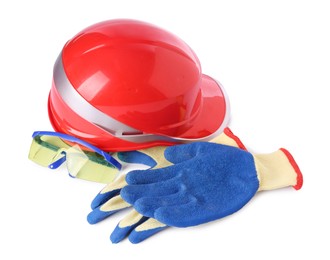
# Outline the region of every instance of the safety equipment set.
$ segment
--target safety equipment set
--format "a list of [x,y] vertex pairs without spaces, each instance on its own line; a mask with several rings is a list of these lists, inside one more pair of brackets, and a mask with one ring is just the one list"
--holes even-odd
[[[117,225],[110,238],[114,244],[128,237],[132,243],[138,243],[169,226],[178,227],[187,227],[201,224],[227,216],[239,210],[259,191],[276,189],[289,186],[300,189],[303,182],[302,175],[291,154],[284,148],[270,154],[251,154],[228,127],[230,111],[228,98],[221,84],[216,80],[202,73],[200,62],[194,52],[183,40],[171,33],[152,24],[134,20],[119,19],[106,21],[93,25],[80,32],[65,44],[54,66],[53,81],[48,100],[49,119],[56,132],[38,131],[34,133],[29,158],[40,165],[55,169],[66,161],[69,174],[73,177],[107,184],[91,203],[92,211],[87,218],[89,223],[94,224],[127,207],[133,207],[132,211]],[[134,170],[125,175],[121,173],[122,167],[134,163],[143,164],[151,168],[145,170]]]

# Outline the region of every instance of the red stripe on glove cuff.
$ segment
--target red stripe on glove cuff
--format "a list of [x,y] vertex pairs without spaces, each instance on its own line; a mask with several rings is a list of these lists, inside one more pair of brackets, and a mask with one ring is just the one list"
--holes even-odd
[[227,126],[224,130],[224,133],[236,142],[239,148],[243,150],[247,150],[247,149],[238,137],[235,135],[233,133]]
[[292,166],[297,174],[297,183],[293,187],[297,190],[301,189],[301,188],[303,184],[303,177],[298,165],[297,164],[293,157],[290,153],[290,152],[283,148],[279,149],[285,154],[289,161]]

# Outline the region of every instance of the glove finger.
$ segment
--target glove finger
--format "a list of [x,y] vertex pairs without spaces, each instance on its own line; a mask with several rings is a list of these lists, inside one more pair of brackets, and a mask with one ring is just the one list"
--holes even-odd
[[121,241],[130,234],[132,230],[142,223],[148,219],[148,218],[143,216],[133,209],[130,213],[125,216],[118,224],[110,236],[110,240],[114,243],[118,243]]
[[109,200],[113,197],[119,195],[120,191],[120,189],[116,189],[118,190],[113,190],[109,192],[105,193],[101,193],[101,192],[94,198],[91,204],[91,208],[94,210],[95,209]]
[[209,219],[205,219],[205,217],[200,214],[200,209],[197,205],[196,200],[183,205],[178,206],[174,206],[162,207],[156,210],[154,214],[154,218],[160,222],[165,224],[169,226],[182,227],[194,226],[200,223],[200,219],[203,219],[203,224],[216,218]]
[[220,144],[207,142],[196,142],[192,143],[172,146],[171,146],[167,148],[166,149],[164,153],[167,160],[174,164],[179,164],[186,161],[190,160],[197,156],[199,156],[202,154],[209,156],[211,156],[210,151],[211,150],[224,153],[228,150],[224,149],[227,145]]
[[118,195],[109,200],[105,203],[97,208],[93,209],[93,211],[89,213],[87,217],[87,221],[91,224],[94,224],[99,222],[119,211],[128,207],[132,206],[126,202],[122,199],[120,195]]
[[143,215],[145,216],[152,217],[154,216],[154,212],[160,207],[165,207],[177,205],[181,205],[186,204],[196,199],[194,198],[189,196],[186,192],[181,190],[182,191],[177,192],[177,193],[166,196],[154,197],[144,197],[137,200],[134,204],[134,208]]
[[170,179],[176,176],[178,173],[175,166],[170,166],[168,167],[156,169],[140,170],[136,170],[129,172],[126,176],[126,182],[129,184],[150,184],[165,181]]
[[116,180],[112,183],[110,183],[103,188],[99,193],[93,200],[91,204],[91,208],[94,209],[98,207],[107,201],[116,196],[119,194],[121,188],[127,185],[127,184],[125,180],[125,176],[123,175]]
[[166,159],[174,164],[177,164],[182,162],[187,161],[193,158],[198,154],[206,152],[208,152],[210,148],[210,146],[218,146],[219,144],[210,143],[204,142],[196,142],[194,143],[186,144],[171,146],[167,148],[166,149],[164,154]]
[[198,147],[197,147],[193,145],[195,143],[190,144],[186,144],[171,146],[165,149],[164,155],[166,159],[174,164],[175,164],[189,160],[195,157],[198,151]]
[[153,167],[157,165],[157,163],[154,159],[147,155],[139,151],[130,151],[128,152],[119,152],[118,154],[118,158],[122,161],[128,163],[130,163],[143,164],[148,166]]
[[137,185],[129,185],[125,187],[121,190],[120,195],[125,201],[132,205],[139,199],[145,197],[157,197],[166,196],[177,193],[180,189],[178,185],[178,178],[177,177],[158,183],[145,184]]
[[153,218],[149,218],[144,222],[136,227],[129,235],[129,241],[134,244],[140,243],[141,242],[159,232],[169,227]]

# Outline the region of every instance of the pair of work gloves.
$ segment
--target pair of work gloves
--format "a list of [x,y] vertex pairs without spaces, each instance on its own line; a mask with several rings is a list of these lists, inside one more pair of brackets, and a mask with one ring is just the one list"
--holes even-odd
[[151,167],[146,170],[134,170],[105,186],[94,199],[91,204],[92,210],[86,218],[91,225],[97,223],[117,212],[130,207],[134,207],[118,224],[112,233],[110,238],[113,243],[118,243],[126,237],[133,243],[138,243],[168,227],[187,227],[197,225],[225,217],[237,211],[250,201],[258,191],[276,189],[289,186],[293,186],[297,190],[301,188],[303,181],[299,168],[290,153],[282,148],[270,154],[253,154],[248,152],[240,140],[227,127],[223,133],[210,142],[199,142],[166,147],[156,147],[135,151],[117,153],[118,158],[127,163],[139,163]]

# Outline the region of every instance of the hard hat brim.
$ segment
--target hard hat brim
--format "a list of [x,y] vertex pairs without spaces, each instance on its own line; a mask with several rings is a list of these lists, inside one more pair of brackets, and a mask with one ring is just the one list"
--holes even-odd
[[221,84],[209,76],[205,75],[202,75],[201,91],[202,93],[202,105],[198,114],[189,128],[178,136],[175,138],[179,141],[187,142],[202,141],[208,141],[212,139],[222,133],[226,126],[228,125],[230,116],[230,106],[228,97],[224,89]]

